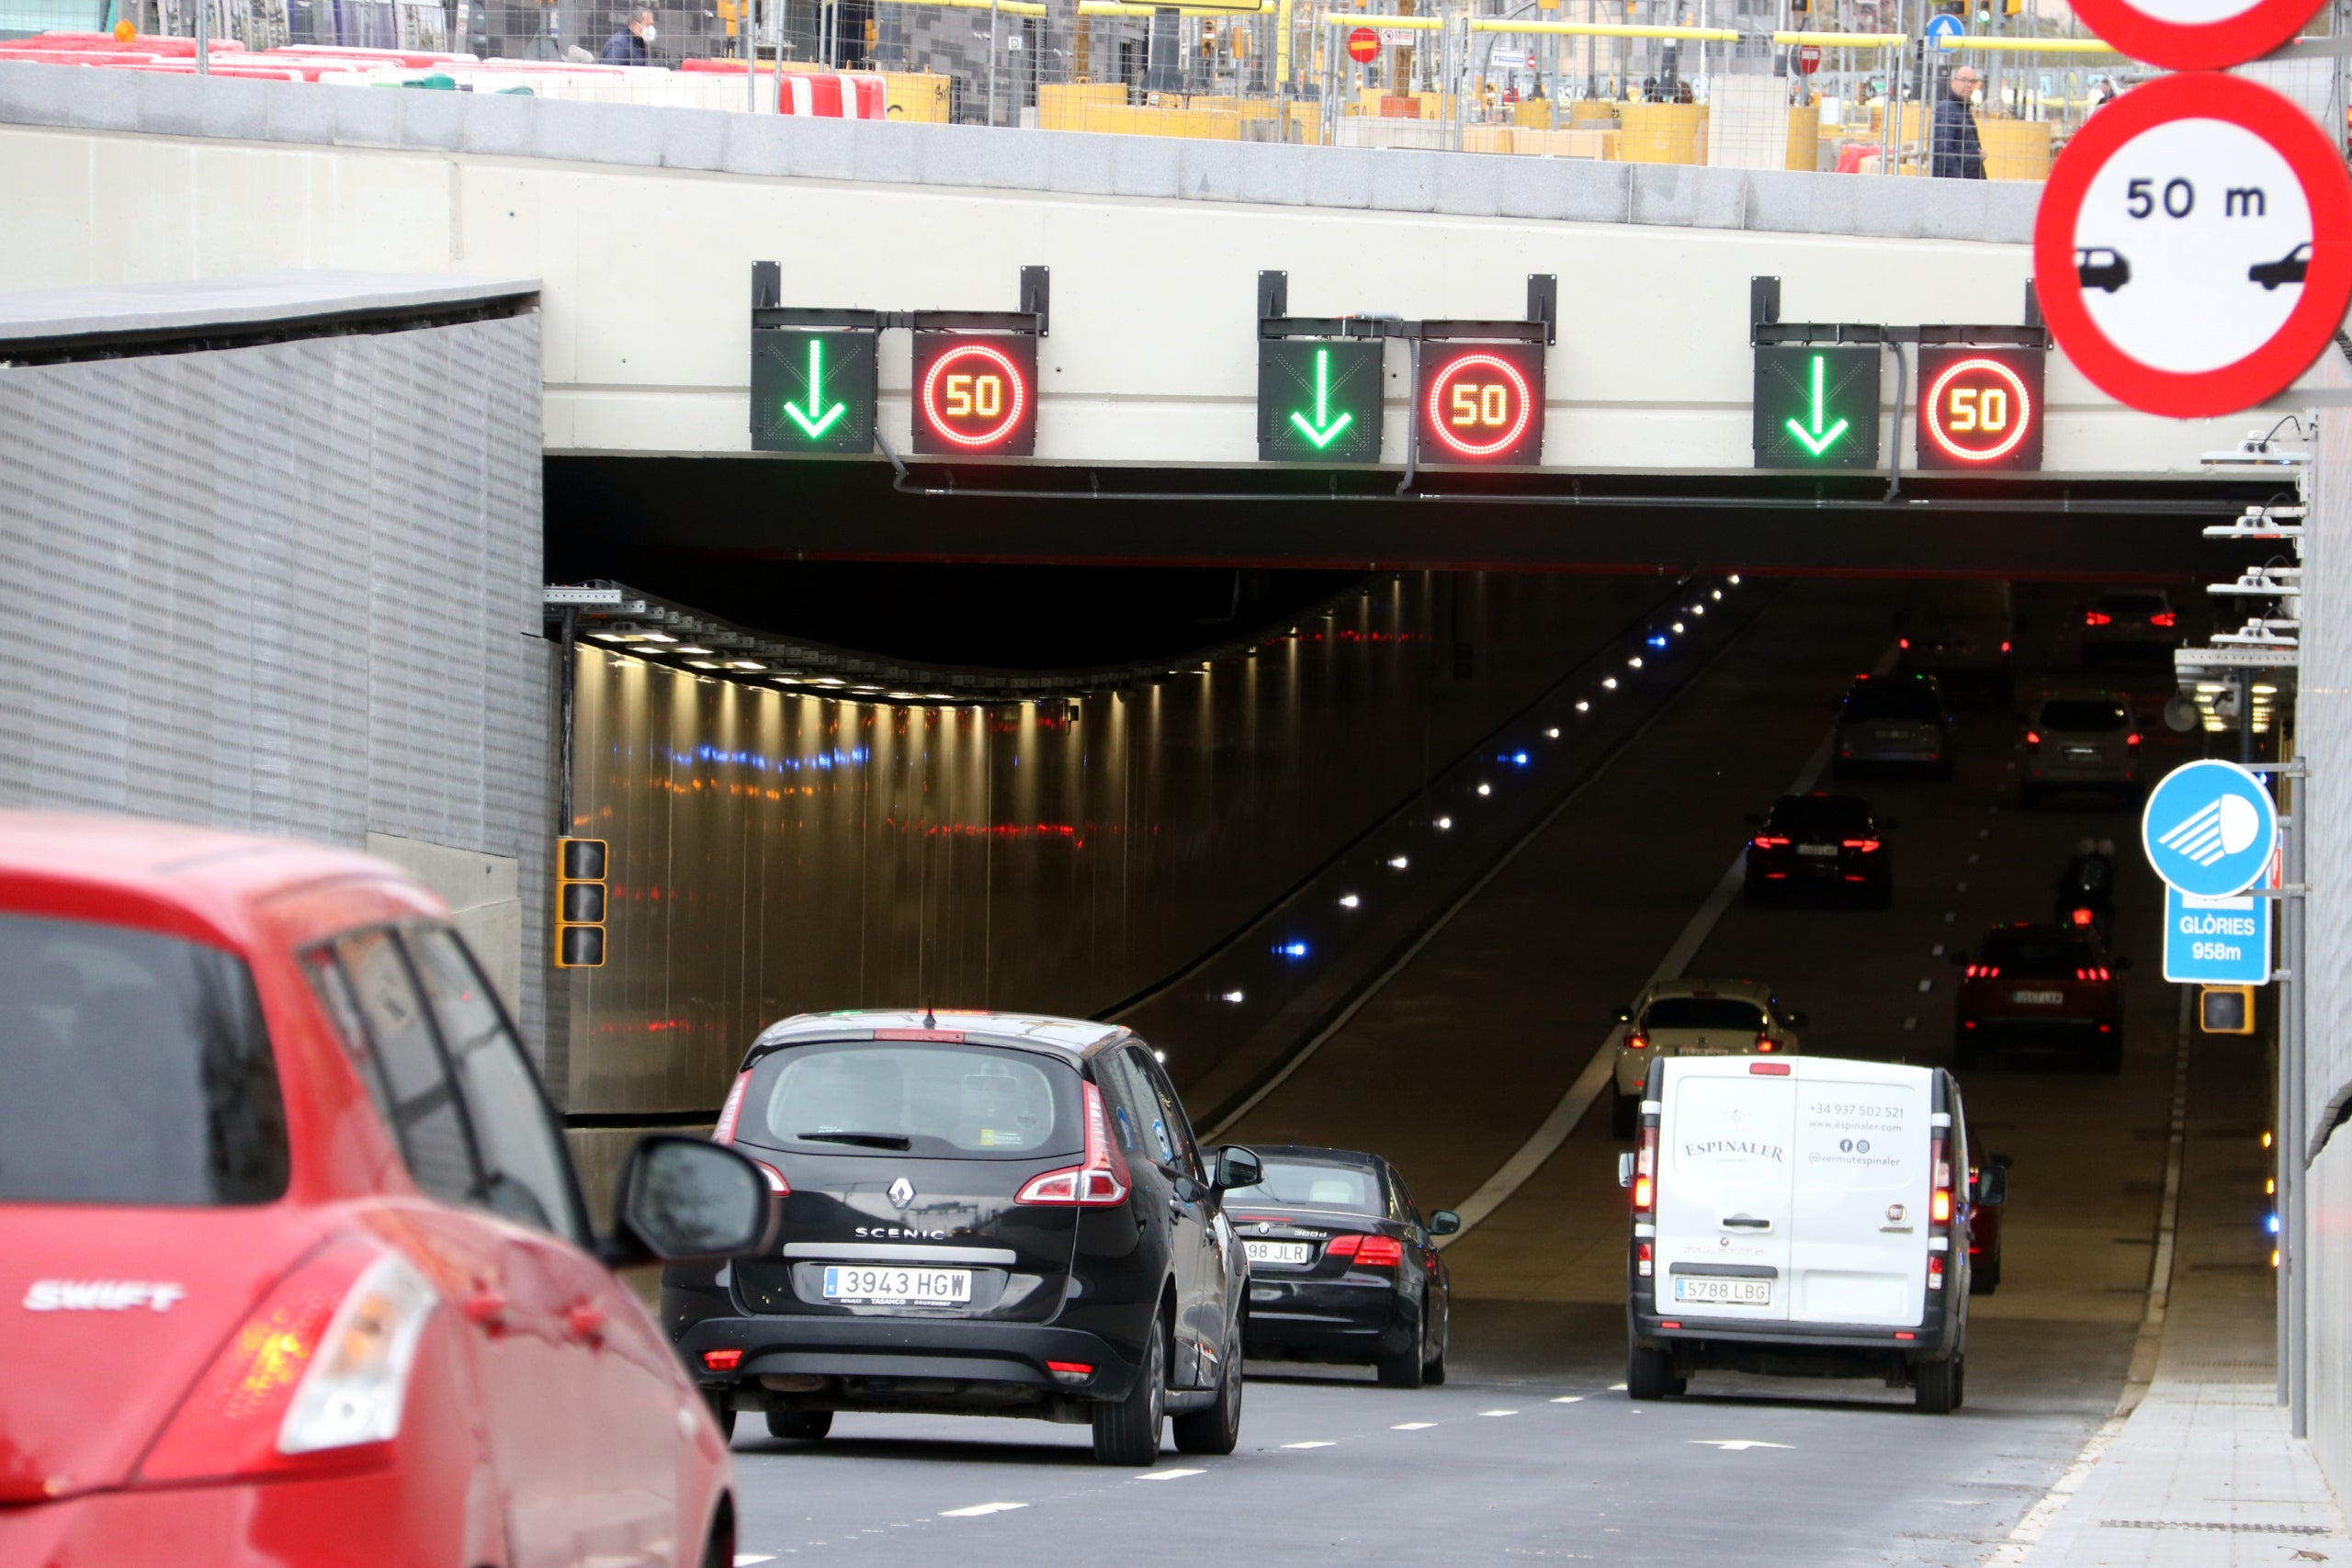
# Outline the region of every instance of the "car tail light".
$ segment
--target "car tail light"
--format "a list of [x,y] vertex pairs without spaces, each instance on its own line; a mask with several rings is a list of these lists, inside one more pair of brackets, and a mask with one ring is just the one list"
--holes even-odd
[[1633,1206],[1635,1213],[1647,1216],[1655,1208],[1655,1184],[1658,1143],[1658,1129],[1654,1122],[1641,1126],[1637,1143],[1633,1187]]
[[1082,1383],[1091,1379],[1095,1370],[1093,1364],[1067,1361],[1048,1361],[1046,1365],[1049,1372],[1057,1382],[1071,1384]]
[[764,1161],[754,1159],[753,1163],[766,1183],[772,1194],[778,1196],[789,1196],[792,1190],[787,1180],[777,1168]]
[[1015,1196],[1015,1203],[1056,1206],[1112,1207],[1125,1201],[1130,1190],[1131,1173],[1122,1152],[1109,1135],[1107,1118],[1100,1088],[1090,1080],[1080,1082],[1084,1101],[1084,1159],[1081,1165],[1040,1174],[1023,1184]]
[[423,1273],[401,1254],[355,1236],[327,1243],[277,1281],[219,1351],[180,1405],[139,1469],[142,1481],[183,1481],[209,1476],[281,1472],[318,1462],[312,1456],[348,1459],[350,1450],[391,1442],[400,1433],[405,1396],[423,1332],[441,1299]]
[[704,1363],[708,1370],[719,1371],[732,1371],[741,1364],[745,1352],[741,1348],[720,1348],[705,1351],[703,1355]]
[[1881,840],[1874,839],[1850,839],[1841,840],[1841,847],[1857,851],[1863,853],[1873,852],[1881,848]]
[[714,1143],[731,1144],[734,1139],[742,1104],[752,1075],[748,1069],[739,1074],[724,1102],[711,1136]]
[[2025,745],[2030,751],[2037,750],[2042,739],[2036,731],[2029,729],[2025,737]]
[[1645,1035],[1637,1031],[1627,1035],[1625,1042],[1627,1047],[1633,1049],[1644,1049],[1649,1044]]
[[1906,637],[1899,639],[1898,645],[1900,649],[1907,651],[1910,647],[1910,640]]
[[1636,1269],[1638,1277],[1646,1278],[1654,1277],[1655,1269],[1654,1255],[1654,1244],[1645,1240],[1637,1243],[1636,1255]]
[[2005,639],[2000,646],[2001,654],[2007,655],[2012,652],[2012,643]]
[[2127,748],[2139,748],[2143,743],[2143,739],[2141,734],[2134,732],[2127,736]]
[[2165,611],[2150,615],[2149,624],[2153,626],[2168,629],[2174,627],[2177,622],[2177,612]]
[[1751,848],[1767,849],[1787,846],[1791,840],[1785,837],[1775,837],[1758,836],[1751,840]]
[[1395,1267],[1402,1263],[1403,1256],[1402,1243],[1396,1238],[1375,1235],[1343,1235],[1333,1237],[1325,1247],[1325,1256],[1350,1258],[1353,1268],[1374,1268]]
[[[2087,908],[2077,908],[2068,911],[2071,923],[2077,927],[2089,927],[2095,919],[2095,911]],[[2076,978],[2086,979],[2090,977],[2087,972],[2078,970]]]
[[2112,624],[2112,615],[2100,611],[2091,610],[2086,612],[2084,623],[2086,626],[2104,626]]
[[1777,1046],[1768,1033],[1759,1032],[1755,1043],[1755,1049],[1760,1053],[1770,1054],[1777,1051]]

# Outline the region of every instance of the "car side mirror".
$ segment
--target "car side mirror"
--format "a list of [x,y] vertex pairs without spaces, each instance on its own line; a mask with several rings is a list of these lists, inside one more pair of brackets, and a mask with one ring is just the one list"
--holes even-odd
[[1975,1183],[1974,1202],[1989,1207],[1997,1207],[2005,1204],[2007,1171],[2006,1165],[1988,1161],[1980,1170]]
[[674,1263],[718,1262],[765,1249],[776,1217],[766,1181],[753,1163],[729,1147],[684,1134],[648,1134],[628,1150],[616,1181],[614,1233],[599,1244],[599,1258],[612,1268],[653,1262]]
[[1265,1179],[1262,1163],[1254,1151],[1240,1145],[1226,1145],[1218,1153],[1216,1164],[1215,1187],[1219,1193],[1237,1189],[1244,1189],[1259,1185]]
[[1632,1152],[1620,1153],[1618,1163],[1618,1179],[1621,1189],[1630,1189],[1634,1181],[1636,1155]]
[[1442,1209],[1431,1213],[1427,1228],[1432,1235],[1446,1235],[1458,1233],[1462,1227],[1461,1216],[1453,1211]]

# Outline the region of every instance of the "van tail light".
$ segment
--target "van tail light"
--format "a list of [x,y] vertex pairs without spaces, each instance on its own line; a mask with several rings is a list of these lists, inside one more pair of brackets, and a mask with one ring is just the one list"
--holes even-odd
[[2029,729],[2025,737],[2025,745],[2029,751],[2037,751],[2042,739],[2035,730]]
[[2165,611],[2153,614],[2149,617],[2149,623],[2152,626],[2169,629],[2177,625],[2177,612]]
[[2085,626],[2104,626],[2112,624],[2112,615],[2105,612],[2091,610],[2086,612],[2084,622]]
[[1940,1290],[1944,1287],[1945,1266],[1945,1256],[1940,1253],[1930,1253],[1928,1259],[1927,1286],[1931,1291]]
[[1658,1128],[1652,1122],[1641,1127],[1637,1143],[1633,1193],[1633,1207],[1637,1215],[1647,1216],[1652,1213],[1655,1204],[1655,1186],[1658,1145]]
[[1931,1173],[1930,1221],[1933,1226],[1942,1229],[1950,1226],[1953,1217],[1954,1205],[1949,1139],[1939,1136],[1932,1139],[1930,1155]]
[[1644,1049],[1649,1044],[1645,1035],[1637,1031],[1626,1036],[1625,1044],[1630,1049]]
[[743,1101],[752,1075],[748,1069],[739,1074],[724,1102],[710,1139],[717,1144],[731,1144],[734,1140]]
[[358,1457],[353,1451],[376,1446],[383,1459],[401,1430],[404,1401],[424,1332],[441,1297],[408,1258],[356,1235],[324,1244],[277,1282],[225,1343],[181,1404],[139,1469],[142,1482],[179,1482],[216,1476],[297,1472]]
[[1110,1135],[1103,1100],[1099,1087],[1091,1081],[1080,1082],[1084,1103],[1084,1157],[1081,1165],[1040,1174],[1024,1183],[1015,1195],[1015,1203],[1053,1206],[1114,1207],[1125,1201],[1131,1188],[1131,1172],[1123,1154]]
[[1792,1072],[1791,1065],[1785,1062],[1765,1063],[1750,1061],[1749,1069],[1750,1075],[1766,1076],[1791,1076]]
[[1396,1238],[1376,1235],[1335,1235],[1325,1246],[1324,1256],[1349,1258],[1352,1268],[1364,1269],[1396,1267],[1403,1261],[1402,1243]]
[[1638,1277],[1646,1278],[1655,1277],[1654,1246],[1652,1242],[1645,1240],[1638,1243],[1636,1249],[1636,1271]]
[[2143,744],[2143,737],[2136,731],[2127,735],[2127,748],[2138,748]]

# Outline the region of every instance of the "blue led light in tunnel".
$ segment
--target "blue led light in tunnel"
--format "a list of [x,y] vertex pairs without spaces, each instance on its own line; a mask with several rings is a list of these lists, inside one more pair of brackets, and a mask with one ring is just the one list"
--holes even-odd
[[1512,754],[1510,760],[1517,765],[1524,767],[1530,764],[1530,754],[1524,751],[1520,751]]
[[1309,950],[1308,944],[1302,941],[1294,941],[1287,943],[1278,944],[1272,950],[1275,954],[1294,960],[1303,959],[1308,955]]
[[1646,640],[1649,646],[1661,649],[1666,648],[1668,644],[1668,638],[1663,634],[1650,636]]

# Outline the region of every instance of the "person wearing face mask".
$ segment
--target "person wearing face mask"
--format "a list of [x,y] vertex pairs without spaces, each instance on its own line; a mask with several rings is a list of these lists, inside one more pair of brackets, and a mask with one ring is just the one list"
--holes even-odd
[[615,32],[604,46],[600,58],[604,63],[629,66],[646,66],[650,64],[650,48],[656,38],[655,16],[650,8],[639,7],[631,12],[623,28]]
[[1984,157],[1970,104],[1982,81],[1974,68],[1963,64],[1952,73],[1948,94],[1936,106],[1932,123],[1931,174],[1934,177],[1985,179]]

